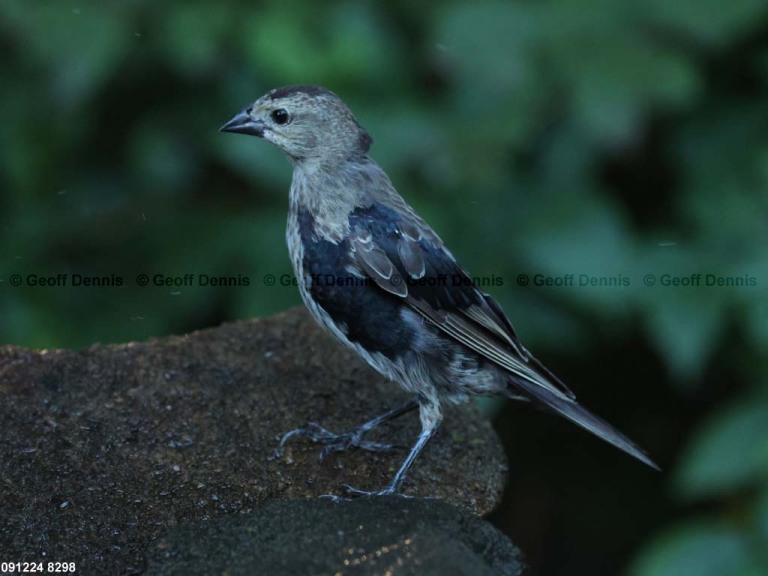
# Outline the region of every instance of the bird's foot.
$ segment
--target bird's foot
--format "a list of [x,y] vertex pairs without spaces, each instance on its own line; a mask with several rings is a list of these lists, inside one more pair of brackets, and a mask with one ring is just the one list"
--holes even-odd
[[347,502],[351,502],[351,498],[348,498],[341,496],[333,494],[323,494],[318,496],[318,498],[331,501],[335,503]]
[[347,433],[336,434],[330,431],[316,423],[310,422],[306,428],[295,429],[284,434],[278,447],[273,454],[273,459],[282,455],[284,445],[291,437],[306,437],[313,441],[324,445],[318,457],[321,461],[329,454],[353,448],[374,452],[388,452],[395,449],[394,445],[375,442],[361,439],[366,429],[360,428]]
[[388,496],[393,495],[405,498],[413,498],[410,496],[400,493],[395,486],[391,485],[379,491],[367,491],[358,489],[348,485],[342,485],[342,486],[348,495],[353,497],[370,496]]

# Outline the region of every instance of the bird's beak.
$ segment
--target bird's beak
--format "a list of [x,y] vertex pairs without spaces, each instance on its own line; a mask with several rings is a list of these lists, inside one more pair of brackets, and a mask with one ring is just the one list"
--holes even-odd
[[260,121],[255,120],[250,116],[246,110],[243,110],[226,123],[220,128],[220,132],[227,132],[251,135],[259,137],[263,137],[264,129],[264,124]]

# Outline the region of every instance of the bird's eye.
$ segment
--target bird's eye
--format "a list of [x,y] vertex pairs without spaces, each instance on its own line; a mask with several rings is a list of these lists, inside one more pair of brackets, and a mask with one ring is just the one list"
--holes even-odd
[[281,108],[282,109],[277,109],[271,112],[271,117],[274,122],[279,125],[282,125],[287,123],[289,119],[289,115],[287,111]]

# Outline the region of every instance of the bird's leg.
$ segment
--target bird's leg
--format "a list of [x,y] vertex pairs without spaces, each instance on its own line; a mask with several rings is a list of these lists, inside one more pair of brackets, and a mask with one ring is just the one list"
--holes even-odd
[[379,491],[366,491],[357,489],[348,485],[344,485],[347,493],[353,496],[374,496],[398,494],[401,486],[404,481],[411,466],[422,450],[438,429],[442,416],[439,405],[438,403],[421,404],[420,411],[422,426],[422,430],[415,444],[387,487]]
[[310,422],[307,427],[292,430],[283,435],[279,445],[272,457],[279,457],[282,453],[283,446],[290,438],[298,436],[308,438],[314,442],[318,442],[325,445],[320,453],[320,460],[324,459],[329,453],[355,448],[376,452],[383,452],[392,450],[395,446],[361,439],[364,434],[380,425],[414,409],[419,405],[417,401],[413,399],[397,406],[393,409],[366,422],[350,432],[337,434],[330,431],[316,423]]

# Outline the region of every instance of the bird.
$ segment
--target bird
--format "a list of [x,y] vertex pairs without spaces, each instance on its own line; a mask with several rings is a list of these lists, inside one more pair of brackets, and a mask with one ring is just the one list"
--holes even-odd
[[364,439],[364,434],[387,421],[418,408],[421,432],[398,469],[383,490],[367,491],[344,485],[351,495],[399,495],[410,468],[442,423],[444,404],[460,404],[479,394],[524,400],[567,419],[651,467],[659,469],[646,452],[618,430],[579,404],[573,392],[525,348],[501,307],[493,297],[478,288],[435,231],[415,211],[396,190],[388,176],[369,154],[373,140],[340,97],[322,86],[294,85],[272,89],[236,114],[219,129],[223,132],[250,135],[266,140],[281,150],[293,166],[286,240],[302,300],[314,319],[332,336],[355,352],[369,365],[386,378],[397,383],[409,394],[407,401],[345,433],[334,433],[314,422],[284,434],[280,448],[292,437],[303,436],[324,444],[321,455],[352,448],[376,451],[392,450],[393,446]]

